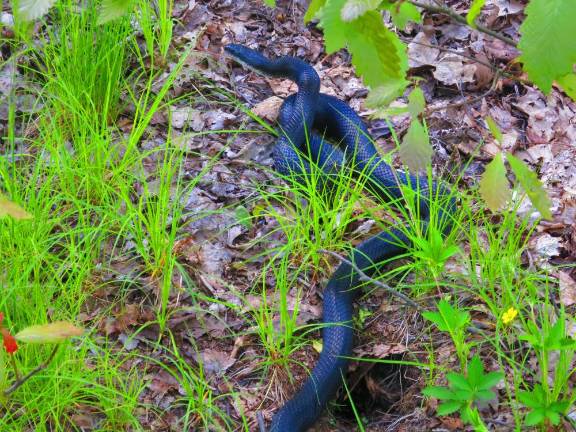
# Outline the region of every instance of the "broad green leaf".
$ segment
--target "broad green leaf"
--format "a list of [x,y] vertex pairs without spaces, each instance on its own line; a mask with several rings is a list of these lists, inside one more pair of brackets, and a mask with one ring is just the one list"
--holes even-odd
[[402,78],[407,67],[407,57],[404,52],[399,50],[406,49],[399,39],[397,35],[385,27],[379,12],[369,11],[353,21],[347,22],[343,21],[340,12],[346,0],[327,0],[320,14],[320,23],[325,32],[326,52],[331,53],[347,46],[352,54],[352,62],[358,74],[362,76],[367,85],[374,88],[384,84],[392,78],[397,79]]
[[466,16],[467,24],[474,28],[476,27],[475,21],[476,19],[479,15],[485,3],[485,0],[473,0],[469,11]]
[[480,389],[489,389],[491,388],[500,382],[504,377],[504,373],[498,371],[494,371],[484,375],[482,381],[479,386]]
[[124,15],[129,12],[133,3],[133,0],[103,0],[101,7],[100,14],[98,20],[98,24],[103,24],[116,19]]
[[10,216],[17,220],[31,219],[32,217],[27,211],[17,204],[9,200],[5,196],[0,195],[0,219],[7,216]]
[[560,421],[560,417],[558,412],[551,410],[547,410],[546,413],[546,417],[549,419],[553,426],[554,425],[558,425]]
[[495,398],[495,393],[491,390],[478,390],[475,394],[475,399],[478,400],[489,400]]
[[425,395],[429,397],[433,397],[437,399],[448,400],[453,399],[453,392],[446,387],[436,386],[430,386],[423,389],[422,392]]
[[394,25],[401,30],[405,30],[406,24],[410,21],[418,23],[422,23],[422,17],[417,7],[407,1],[401,2],[391,2],[386,0],[381,4],[381,8],[389,11]]
[[484,372],[484,367],[479,355],[475,354],[473,358],[469,361],[467,369],[467,378],[471,385],[475,388],[481,383]]
[[506,157],[514,174],[525,191],[533,204],[545,219],[552,219],[551,209],[551,202],[541,182],[536,175],[524,162],[510,154],[509,153]]
[[426,103],[424,95],[420,87],[415,87],[409,95],[408,98],[408,109],[414,120],[416,118],[424,111]]
[[382,0],[347,0],[344,6],[341,11],[341,17],[343,21],[348,22],[352,21],[361,16],[367,12],[376,9],[379,5]]
[[525,8],[526,17],[520,28],[521,37],[518,46],[521,52],[520,58],[529,77],[544,93],[549,93],[554,80],[573,72],[572,68],[576,61],[576,50],[574,46],[574,27],[576,23],[576,8],[574,0],[531,0]]
[[31,326],[24,329],[15,335],[15,338],[20,341],[28,343],[57,343],[62,342],[72,337],[82,336],[84,330],[68,322],[61,321],[48,324]]
[[502,132],[496,122],[495,122],[491,116],[486,117],[486,122],[489,129],[494,138],[501,144],[503,140]]
[[397,79],[402,78],[400,60],[394,41],[398,36],[384,26],[381,15],[374,11],[370,11],[348,24],[352,28],[348,35],[348,46],[352,55],[352,62],[358,74],[362,76],[365,83],[372,88],[383,84],[390,78]]
[[349,30],[350,23],[342,22],[341,11],[347,0],[326,0],[325,4],[320,13],[320,25],[324,31],[326,50],[329,54],[346,47],[347,41],[347,33]]
[[525,418],[524,423],[526,426],[533,426],[538,424],[542,422],[545,418],[545,410],[541,408],[539,408],[534,410],[527,414]]
[[276,1],[274,0],[264,0],[264,3],[267,5],[271,7],[275,7],[276,3]]
[[55,3],[56,0],[19,0],[18,5],[18,12],[19,16],[26,20],[33,20],[41,17],[45,15],[48,11]]
[[326,0],[312,0],[309,5],[305,15],[304,18],[304,22],[307,23],[313,19],[314,19],[316,15],[322,7],[324,7]]
[[470,391],[473,389],[472,388],[470,384],[464,375],[457,373],[449,373],[445,376],[452,387],[457,389]]
[[558,84],[559,84],[564,92],[576,102],[576,73],[571,73],[557,79]]
[[506,177],[506,172],[501,153],[498,153],[490,163],[486,167],[485,171],[482,175],[479,186],[479,192],[486,203],[489,209],[495,212],[506,206],[511,197],[511,193],[508,181]]
[[449,401],[443,403],[438,406],[437,410],[437,414],[441,416],[448,415],[459,410],[463,404],[459,401]]
[[365,102],[366,107],[371,108],[378,108],[389,105],[392,101],[401,96],[408,83],[408,81],[403,78],[391,79],[385,83],[371,90],[366,99]]
[[413,119],[407,132],[404,136],[400,148],[399,153],[401,161],[413,172],[417,172],[424,169],[431,164],[431,162],[433,151],[429,142],[428,134],[419,120]]

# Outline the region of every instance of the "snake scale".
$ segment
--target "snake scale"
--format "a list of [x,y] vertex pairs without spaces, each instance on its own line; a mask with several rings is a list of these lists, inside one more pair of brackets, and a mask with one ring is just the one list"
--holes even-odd
[[[320,92],[320,78],[312,66],[297,58],[286,56],[270,60],[258,52],[242,45],[230,44],[224,49],[235,61],[268,76],[286,78],[298,84],[298,91],[286,99],[281,108],[279,118],[280,134],[273,151],[274,167],[280,174],[293,176],[297,179],[310,174],[310,165],[301,155],[306,154],[321,167],[326,176],[334,175],[343,164],[369,173],[368,189],[388,201],[402,199],[402,186],[409,186],[425,198],[419,200],[417,207],[420,219],[426,224],[430,216],[429,201],[426,197],[448,197],[448,189],[433,182],[430,186],[426,178],[421,178],[396,170],[381,159],[364,123],[353,109],[341,100]],[[272,432],[303,432],[313,425],[341,385],[353,344],[353,302],[359,290],[354,289],[360,282],[360,276],[349,263],[342,262],[329,280],[323,292],[323,349],[315,366],[299,391],[274,415],[270,428]],[[404,253],[411,243],[403,230],[393,229],[369,238],[352,250],[348,260],[368,275],[372,273],[376,264]],[[448,219],[454,202],[449,198],[449,204],[441,214],[440,218]],[[334,146],[323,140],[324,136],[339,144]]]

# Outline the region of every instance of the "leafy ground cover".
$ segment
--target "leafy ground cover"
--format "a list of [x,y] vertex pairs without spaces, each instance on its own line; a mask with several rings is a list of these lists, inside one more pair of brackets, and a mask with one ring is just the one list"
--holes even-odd
[[[572,428],[575,279],[576,104],[555,87],[547,98],[529,84],[496,76],[483,62],[506,68],[517,52],[496,40],[435,14],[426,14],[424,23],[405,29],[411,75],[419,77],[428,108],[423,115],[435,152],[432,176],[446,179],[459,202],[453,233],[445,239],[437,229],[422,237],[409,190],[400,211],[363,193],[363,181],[343,172],[332,195],[319,192],[317,173],[304,186],[288,183],[271,170],[272,120],[282,98],[296,90],[289,82],[264,78],[225,62],[220,50],[227,41],[249,44],[272,56],[286,54],[302,56],[318,69],[325,91],[346,100],[365,117],[377,143],[390,162],[398,163],[398,148],[411,121],[407,113],[389,110],[386,121],[370,119],[362,103],[367,93],[343,50],[326,57],[320,30],[313,25],[304,26],[302,2],[280,2],[273,10],[256,1],[138,2],[135,12],[102,24],[98,4],[60,0],[41,21],[14,23],[11,6],[3,3],[0,75],[0,191],[30,214],[30,220],[0,219],[0,312],[4,313],[3,327],[15,332],[29,325],[65,320],[84,326],[86,333],[61,348],[49,365],[1,400],[0,431],[104,430],[256,430],[258,412],[268,419],[299,385],[322,348],[319,336],[323,285],[348,248],[383,228],[403,226],[415,245],[403,258],[387,264],[374,281],[367,282],[357,308],[355,357],[344,390],[318,424],[318,430],[526,430],[530,427],[563,430]],[[494,214],[481,200],[480,174],[501,149],[527,162],[543,181],[552,201],[552,219],[543,220],[514,178],[509,207]],[[51,345],[24,345],[13,355],[0,353],[0,389],[7,389],[15,379],[9,362],[16,360],[21,371],[31,371],[51,355]],[[517,39],[524,6],[513,1],[494,0],[481,16],[494,28]],[[449,4],[456,10],[468,9],[466,1]],[[392,107],[405,108],[408,99],[400,98]],[[410,301],[389,295],[391,291],[403,293]],[[500,135],[484,121],[493,118]]]

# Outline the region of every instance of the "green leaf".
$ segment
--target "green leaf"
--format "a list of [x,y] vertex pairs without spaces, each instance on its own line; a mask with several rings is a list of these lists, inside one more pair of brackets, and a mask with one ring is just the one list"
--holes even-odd
[[498,371],[494,371],[484,375],[482,379],[482,381],[478,387],[480,389],[489,389],[491,388],[500,382],[504,377],[504,373]]
[[362,76],[364,81],[368,86],[375,87],[384,84],[388,78],[402,78],[400,60],[394,40],[399,39],[397,35],[384,26],[382,18],[378,12],[370,11],[348,24],[351,29],[347,37],[349,49],[352,55],[352,61],[358,74]]
[[419,120],[413,119],[406,134],[404,136],[400,148],[399,153],[401,161],[413,172],[417,172],[424,169],[431,164],[433,151],[429,142],[428,134]]
[[570,73],[557,79],[558,84],[559,84],[564,92],[576,102],[576,73]]
[[457,373],[447,373],[446,377],[451,386],[456,389],[472,391],[472,387],[465,376],[461,374]]
[[19,205],[9,200],[5,197],[0,194],[0,219],[9,216],[17,220],[21,220],[32,219],[32,215],[31,215],[24,209]]
[[496,397],[495,393],[491,390],[478,390],[475,394],[475,400],[490,400],[495,398]]
[[317,14],[319,10],[323,8],[326,2],[326,0],[312,0],[308,7],[308,8],[304,17],[304,22],[307,23],[314,19]]
[[539,408],[541,409],[536,409],[527,414],[523,423],[527,426],[533,426],[538,424],[542,422],[545,418],[545,413],[544,409]]
[[531,392],[525,391],[521,391],[517,393],[517,398],[521,403],[530,408],[536,409],[542,407],[544,403],[542,400],[540,395],[537,390],[538,386]]
[[501,131],[499,127],[490,115],[486,118],[486,122],[489,129],[494,138],[501,144],[503,140],[502,132]]
[[98,18],[98,24],[101,25],[121,17],[129,12],[133,4],[133,0],[103,0],[101,6],[100,14]]
[[452,399],[454,395],[452,391],[445,387],[435,386],[429,386],[422,390],[423,394],[429,397],[433,397],[437,399],[450,400]]
[[551,410],[547,410],[545,414],[546,416],[550,421],[553,425],[558,425],[560,421],[560,417],[558,412]]
[[550,211],[551,204],[550,200],[541,182],[537,177],[535,173],[530,170],[524,162],[510,154],[507,154],[507,159],[513,172],[521,185],[526,192],[532,203],[538,210],[545,219],[552,219],[551,209]]
[[240,205],[235,208],[235,216],[238,223],[239,223],[248,229],[252,227],[251,221],[251,217],[250,212],[246,209],[247,208],[241,205]]
[[438,406],[437,410],[437,414],[440,416],[448,415],[459,410],[463,404],[459,401],[449,401],[443,403]]
[[576,22],[576,8],[573,0],[531,0],[525,8],[526,17],[520,28],[521,37],[518,46],[522,54],[520,58],[529,77],[544,93],[549,93],[554,80],[573,72],[572,68],[576,61],[576,49],[574,49],[574,26]]
[[422,23],[422,17],[417,7],[410,3],[405,1],[403,2],[397,2],[392,3],[388,0],[382,2],[381,8],[389,11],[394,25],[401,30],[405,30],[406,24],[410,21],[418,23]]
[[467,23],[471,26],[471,27],[476,28],[475,20],[479,15],[485,3],[485,0],[474,0],[471,5],[470,9],[466,16]]
[[501,153],[497,153],[494,158],[487,166],[481,178],[479,186],[479,192],[489,209],[495,212],[506,206],[511,197],[511,193],[508,181],[506,177],[506,172]]
[[416,118],[424,111],[426,103],[424,95],[420,87],[415,87],[412,91],[408,97],[408,110],[412,116],[412,118]]
[[326,51],[329,54],[346,47],[347,41],[347,34],[350,24],[343,21],[340,13],[346,1],[347,0],[326,0],[325,4],[320,13],[320,25],[324,31]]
[[18,12],[19,16],[26,20],[30,21],[41,17],[45,15],[48,11],[54,4],[56,0],[21,0],[17,3],[18,5]]
[[271,7],[275,7],[276,5],[276,1],[274,0],[264,0],[264,3],[269,6]]
[[341,17],[343,21],[348,22],[352,21],[361,16],[367,12],[376,9],[379,5],[382,0],[347,0],[344,6],[341,11]]
[[365,104],[367,108],[377,108],[388,105],[402,94],[409,82],[403,78],[391,79],[385,83],[371,90],[366,99]]
[[478,354],[475,354],[468,364],[467,371],[467,378],[471,385],[475,388],[481,383],[482,378],[484,375],[484,367],[482,362]]
[[[350,22],[343,21],[340,12],[346,0],[327,0],[320,14],[320,23],[325,32],[326,52],[331,53],[347,46],[352,54],[352,61],[359,75],[361,75],[368,86],[376,87],[385,83],[391,78],[402,78],[407,67],[407,58],[404,47],[397,35],[385,27],[379,13],[374,11],[368,11],[358,18]],[[406,58],[401,61],[399,52]]]

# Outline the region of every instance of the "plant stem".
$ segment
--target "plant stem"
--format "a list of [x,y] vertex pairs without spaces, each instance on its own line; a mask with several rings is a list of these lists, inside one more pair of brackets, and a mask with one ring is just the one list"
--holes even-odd
[[60,345],[56,345],[47,360],[43,362],[38,366],[22,378],[18,378],[8,389],[3,392],[3,396],[7,397],[11,394],[21,386],[28,380],[33,376],[42,370],[45,369],[54,358],[57,351]]
[[[469,26],[466,18],[453,11],[453,10],[447,7],[439,6],[435,6],[428,4],[422,3],[418,1],[414,0],[409,0],[409,3],[413,4],[413,5],[432,12],[439,13],[447,15],[454,20],[460,23]],[[490,36],[503,42],[510,46],[517,47],[517,43],[510,38],[492,30],[480,24],[476,24],[475,29]]]

